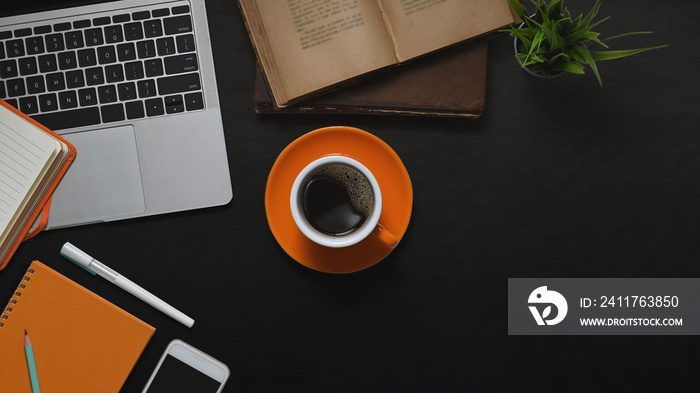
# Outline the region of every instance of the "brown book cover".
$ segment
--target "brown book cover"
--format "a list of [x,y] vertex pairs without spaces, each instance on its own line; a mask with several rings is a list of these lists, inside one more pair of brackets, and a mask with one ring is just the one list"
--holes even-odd
[[479,39],[444,52],[416,60],[412,63],[392,68],[366,80],[305,101],[299,104],[282,107],[277,106],[271,94],[262,69],[258,63],[256,74],[254,100],[256,112],[261,114],[278,113],[300,113],[381,114],[459,117],[475,119],[481,115],[485,104],[485,94],[488,44],[486,39]]

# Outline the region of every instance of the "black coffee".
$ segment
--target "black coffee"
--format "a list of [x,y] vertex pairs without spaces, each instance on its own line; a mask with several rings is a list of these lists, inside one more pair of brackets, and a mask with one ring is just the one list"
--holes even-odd
[[352,233],[362,227],[373,208],[373,197],[371,187],[366,178],[359,171],[344,165],[330,165],[316,172],[303,187],[303,211],[308,222],[317,230],[322,233],[333,236],[342,236]]

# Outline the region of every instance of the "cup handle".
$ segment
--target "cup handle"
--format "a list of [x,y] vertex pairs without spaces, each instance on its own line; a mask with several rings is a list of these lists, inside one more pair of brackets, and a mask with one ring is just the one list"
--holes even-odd
[[395,236],[379,223],[378,223],[372,233],[374,235],[382,241],[387,247],[391,248],[395,248],[398,243],[399,243],[399,239]]

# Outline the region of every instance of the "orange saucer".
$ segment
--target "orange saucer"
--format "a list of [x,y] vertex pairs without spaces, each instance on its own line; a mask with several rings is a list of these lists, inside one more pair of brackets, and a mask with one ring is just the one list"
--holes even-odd
[[370,267],[385,258],[392,250],[372,234],[358,244],[344,248],[330,248],[319,245],[308,239],[297,227],[292,217],[289,199],[292,185],[298,173],[311,162],[321,157],[329,155],[344,155],[355,159],[364,164],[374,175],[380,186],[384,202],[380,223],[400,240],[407,230],[412,211],[413,197],[412,185],[406,169],[397,154],[382,140],[371,134],[356,128],[341,126],[336,126],[318,129],[301,136],[284,149],[277,159],[269,175],[266,188],[265,205],[269,226],[275,238],[286,253],[299,263],[309,268],[326,273],[351,273]]

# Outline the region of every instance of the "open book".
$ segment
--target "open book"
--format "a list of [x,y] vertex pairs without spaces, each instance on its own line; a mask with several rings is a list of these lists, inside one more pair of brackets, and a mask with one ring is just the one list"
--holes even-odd
[[372,71],[407,61],[445,47],[491,32],[517,21],[506,0],[298,0],[272,1],[238,0],[253,44],[277,104],[281,107],[297,102]]
[[[55,188],[75,156],[75,148],[59,136],[40,125],[0,99],[0,270],[4,267],[18,246],[28,235],[28,231],[49,199]],[[31,233],[36,234],[43,226],[41,225]]]

